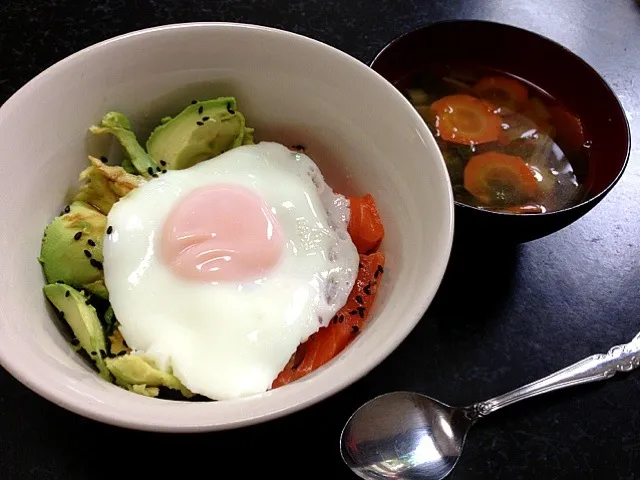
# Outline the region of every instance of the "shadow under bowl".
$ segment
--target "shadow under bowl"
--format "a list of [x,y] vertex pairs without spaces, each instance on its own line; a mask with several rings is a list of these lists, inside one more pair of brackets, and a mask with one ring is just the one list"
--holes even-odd
[[455,20],[434,23],[409,32],[392,41],[375,58],[370,67],[398,88],[402,87],[413,74],[433,65],[472,65],[508,73],[529,82],[550,95],[580,118],[586,138],[590,142],[587,177],[590,185],[581,203],[561,210],[538,214],[518,214],[493,212],[455,201],[455,220],[456,238],[491,241],[524,242],[540,238],[564,228],[584,215],[602,200],[618,181],[626,168],[630,150],[630,132],[628,122],[620,102],[610,87],[594,68],[568,49],[541,35],[513,26],[481,20]]

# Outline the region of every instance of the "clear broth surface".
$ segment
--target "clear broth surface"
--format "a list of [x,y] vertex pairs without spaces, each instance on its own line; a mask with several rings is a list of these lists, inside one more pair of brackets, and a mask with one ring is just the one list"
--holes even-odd
[[435,136],[447,165],[456,201],[481,208],[510,213],[542,213],[566,209],[582,201],[587,194],[586,182],[590,142],[586,137],[580,119],[550,95],[528,82],[505,73],[476,66],[432,66],[409,77],[399,86],[423,118]]

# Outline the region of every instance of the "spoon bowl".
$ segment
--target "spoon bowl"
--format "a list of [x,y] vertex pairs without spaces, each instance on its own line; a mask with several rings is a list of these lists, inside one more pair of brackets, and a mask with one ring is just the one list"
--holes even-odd
[[359,408],[350,418],[343,430],[341,441],[341,454],[346,464],[359,476],[366,479],[430,479],[443,478],[453,470],[460,456],[467,433],[473,422],[465,409],[452,407],[425,395],[409,392],[393,392],[374,398]]

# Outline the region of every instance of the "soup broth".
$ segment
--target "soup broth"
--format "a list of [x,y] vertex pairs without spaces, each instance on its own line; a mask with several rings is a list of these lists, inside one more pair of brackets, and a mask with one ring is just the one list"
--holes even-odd
[[579,118],[545,92],[525,81],[505,73],[478,67],[434,66],[410,76],[401,88],[434,134],[447,165],[456,201],[480,208],[509,213],[544,213],[568,208],[582,201],[587,191],[588,141]]

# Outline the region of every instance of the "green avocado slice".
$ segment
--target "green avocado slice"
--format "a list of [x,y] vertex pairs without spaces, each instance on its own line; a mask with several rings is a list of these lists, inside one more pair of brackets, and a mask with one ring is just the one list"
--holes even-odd
[[103,280],[102,261],[102,243],[107,221],[106,216],[96,210],[83,201],[74,201],[57,217],[46,227],[42,241],[39,259],[48,283],[62,282],[75,288],[88,290],[103,298],[108,298],[108,293]]
[[85,350],[96,365],[102,377],[109,381],[113,380],[104,359],[107,353],[106,338],[95,308],[87,303],[87,297],[77,290],[67,285],[59,283],[44,285],[43,290],[49,300],[62,315],[71,328],[81,348]]
[[156,368],[153,362],[141,356],[129,353],[128,354],[106,359],[106,365],[117,381],[119,385],[137,393],[149,396],[157,396],[158,392],[157,388],[162,386],[180,391],[186,397],[192,397],[193,393],[188,390],[172,373],[162,371]]
[[138,142],[135,133],[131,130],[131,126],[129,121],[122,113],[113,111],[107,113],[101,120],[100,125],[90,127],[90,132],[96,134],[111,134],[116,137],[124,149],[128,157],[135,168],[140,174],[147,178],[157,175],[159,168],[152,158],[141,146]]
[[236,100],[232,97],[221,97],[211,100],[197,102],[186,107],[183,111],[173,118],[164,118],[161,124],[151,134],[146,144],[147,150],[153,159],[164,169],[170,169],[179,170],[188,168],[198,163],[216,156],[238,146],[253,143],[253,129],[246,127],[244,116],[236,110]]

